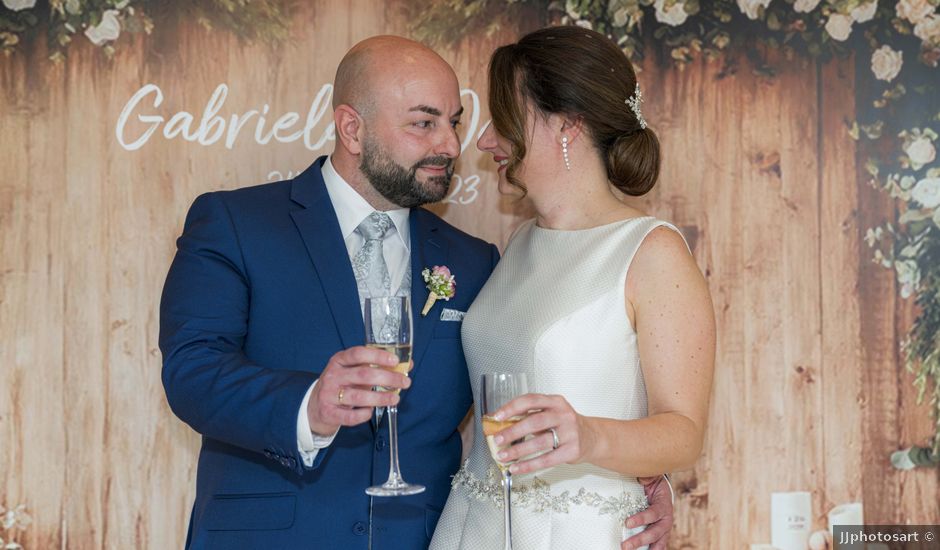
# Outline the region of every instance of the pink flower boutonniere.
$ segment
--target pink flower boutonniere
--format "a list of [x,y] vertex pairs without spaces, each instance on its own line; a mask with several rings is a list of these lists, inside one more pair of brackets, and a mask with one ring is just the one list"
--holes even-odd
[[455,295],[456,291],[456,282],[448,267],[444,266],[435,266],[431,269],[425,268],[422,272],[422,276],[430,293],[420,315],[425,316],[433,306],[437,299],[442,299],[447,301]]

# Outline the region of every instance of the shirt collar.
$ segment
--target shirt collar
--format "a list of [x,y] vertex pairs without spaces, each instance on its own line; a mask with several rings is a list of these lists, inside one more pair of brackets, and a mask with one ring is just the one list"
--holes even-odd
[[[350,236],[364,219],[376,210],[350,185],[341,177],[332,164],[331,159],[328,157],[322,166],[321,171],[326,188],[338,219],[342,235],[344,240]],[[406,250],[410,250],[410,230],[409,223],[410,209],[406,208],[386,211],[395,226],[397,235],[402,242]]]

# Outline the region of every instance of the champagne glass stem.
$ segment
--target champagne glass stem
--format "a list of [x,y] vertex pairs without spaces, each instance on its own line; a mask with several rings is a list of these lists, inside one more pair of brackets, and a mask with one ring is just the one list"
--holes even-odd
[[[363,319],[367,346],[395,354],[398,359],[398,366],[393,370],[406,375],[411,366],[412,338],[412,318],[409,298],[398,296],[391,297],[366,297],[363,306]],[[386,411],[389,425],[389,455],[390,459],[388,480],[381,485],[370,486],[364,490],[368,495],[385,497],[414,495],[422,492],[426,489],[423,485],[406,483],[402,478],[399,462],[397,407],[388,407]],[[384,437],[377,434],[377,448],[385,443]],[[374,388],[379,391],[389,391],[385,388]]]
[[504,550],[512,550],[511,506],[510,507],[512,480],[511,474],[507,469],[503,471],[503,482],[504,522]]
[[388,406],[387,411],[389,428],[390,464],[389,478],[388,483],[392,483],[399,485],[404,483],[400,472],[398,446],[397,413],[398,413],[397,406]]

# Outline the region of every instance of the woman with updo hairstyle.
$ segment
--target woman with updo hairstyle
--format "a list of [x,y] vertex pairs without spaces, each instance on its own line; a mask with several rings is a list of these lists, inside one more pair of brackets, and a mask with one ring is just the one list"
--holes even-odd
[[521,225],[508,242],[503,257],[463,320],[462,340],[475,398],[472,449],[458,474],[431,543],[432,550],[499,550],[504,548],[501,479],[481,429],[480,380],[482,373],[527,373],[528,392],[500,408],[495,420],[523,418],[493,436],[500,462],[512,465],[512,550],[543,550],[644,548],[661,536],[627,518],[648,507],[644,485],[668,472],[692,468],[702,449],[714,367],[715,321],[707,284],[677,228],[627,205],[622,199],[647,193],[659,178],[660,144],[642,114],[642,90],[630,61],[609,38],[588,29],[571,26],[539,30],[493,52],[489,67],[489,107],[493,118],[477,144],[496,161],[499,193],[530,202],[537,216]]

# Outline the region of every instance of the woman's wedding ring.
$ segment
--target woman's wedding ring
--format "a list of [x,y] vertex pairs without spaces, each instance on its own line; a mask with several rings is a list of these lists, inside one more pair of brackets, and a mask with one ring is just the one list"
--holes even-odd
[[[342,405],[344,394],[345,388],[341,387],[338,393],[338,404]],[[557,442],[557,437],[556,440]]]
[[549,428],[553,438],[552,449],[553,450],[557,449],[559,447],[560,443],[556,430],[553,428]]

